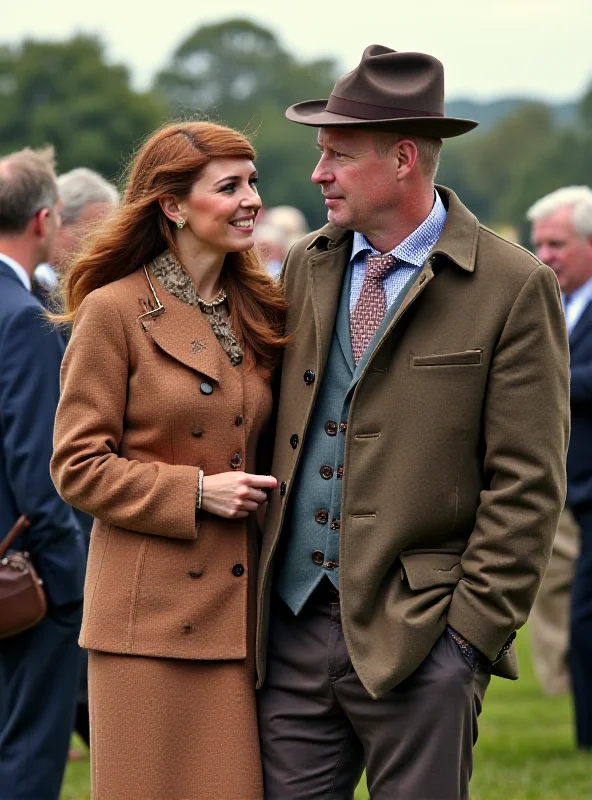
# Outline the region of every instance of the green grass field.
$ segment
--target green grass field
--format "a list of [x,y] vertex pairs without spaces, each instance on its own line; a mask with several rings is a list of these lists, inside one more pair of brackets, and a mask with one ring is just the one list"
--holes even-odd
[[[480,725],[480,734],[475,753],[475,770],[472,785],[472,800],[592,800],[592,756],[577,753],[574,748],[573,729],[570,702],[567,697],[547,698],[542,695],[534,676],[529,655],[527,632],[518,636],[518,646],[522,675],[517,683],[494,678],[487,693]],[[88,760],[69,764],[61,800],[90,800]],[[368,794],[361,784],[356,793],[356,800],[367,800]],[[226,800],[242,800],[238,796]]]

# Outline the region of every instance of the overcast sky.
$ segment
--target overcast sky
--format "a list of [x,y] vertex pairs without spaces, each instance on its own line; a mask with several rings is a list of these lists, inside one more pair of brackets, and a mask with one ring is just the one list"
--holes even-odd
[[357,64],[364,48],[373,42],[401,50],[414,50],[432,53],[445,63],[447,98],[470,97],[480,99],[526,94],[551,100],[576,99],[592,80],[592,0],[398,0],[324,0],[253,0],[249,3],[232,0],[167,0],[159,2],[144,0],[52,0],[3,0],[0,21],[0,42],[16,43],[27,37],[42,39],[64,39],[76,32],[95,33],[106,43],[109,60],[125,63],[131,70],[136,87],[147,87],[154,73],[163,66],[177,45],[200,25],[244,15],[272,29],[290,51],[305,60],[329,55],[338,59],[346,72]]

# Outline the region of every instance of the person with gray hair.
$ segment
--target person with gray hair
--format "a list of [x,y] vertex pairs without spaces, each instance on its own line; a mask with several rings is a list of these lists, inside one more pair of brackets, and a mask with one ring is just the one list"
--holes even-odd
[[[534,620],[535,641],[541,630],[540,621],[541,613],[552,625],[554,614],[556,627],[568,627],[569,664],[575,708],[577,744],[580,749],[592,750],[592,189],[586,186],[571,186],[559,189],[536,202],[527,212],[527,217],[532,223],[532,239],[536,255],[556,272],[562,294],[570,346],[571,378],[570,384],[571,434],[567,462],[567,491],[566,508],[555,539],[551,563],[537,603]],[[577,556],[577,527],[568,525],[570,512],[580,529],[580,552]],[[568,597],[572,571],[571,610]],[[547,659],[557,654],[550,652]]]
[[51,328],[38,301],[31,294],[31,279],[38,262],[50,259],[60,224],[60,209],[52,149],[38,150],[26,149],[0,159],[0,542],[23,514],[31,525],[16,541],[15,549],[28,551],[43,583],[47,601],[47,613],[36,625],[0,641],[0,799],[5,800],[58,800],[65,765],[73,720],[81,659],[77,641],[81,621],[85,552],[81,533],[71,508],[59,496],[50,478],[49,463],[52,451],[52,432],[59,395],[59,372],[65,345],[57,331]]

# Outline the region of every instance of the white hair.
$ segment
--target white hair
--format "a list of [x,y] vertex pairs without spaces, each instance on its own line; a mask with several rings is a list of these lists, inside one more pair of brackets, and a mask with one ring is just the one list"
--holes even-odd
[[74,169],[59,176],[57,180],[59,195],[63,205],[61,214],[63,222],[66,225],[77,222],[86,206],[96,203],[116,204],[119,200],[119,194],[116,188],[97,173],[87,168],[82,167]]
[[557,190],[536,201],[528,210],[526,214],[528,221],[536,222],[553,214],[563,208],[572,207],[572,224],[577,234],[582,237],[592,237],[592,189],[586,186],[569,186]]

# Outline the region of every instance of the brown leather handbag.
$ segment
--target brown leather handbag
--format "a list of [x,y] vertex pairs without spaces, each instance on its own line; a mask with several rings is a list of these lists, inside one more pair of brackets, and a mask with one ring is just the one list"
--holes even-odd
[[31,562],[29,553],[21,551],[5,555],[18,536],[28,528],[31,523],[22,514],[0,545],[0,639],[15,635],[37,624],[47,612],[47,603],[41,580]]

